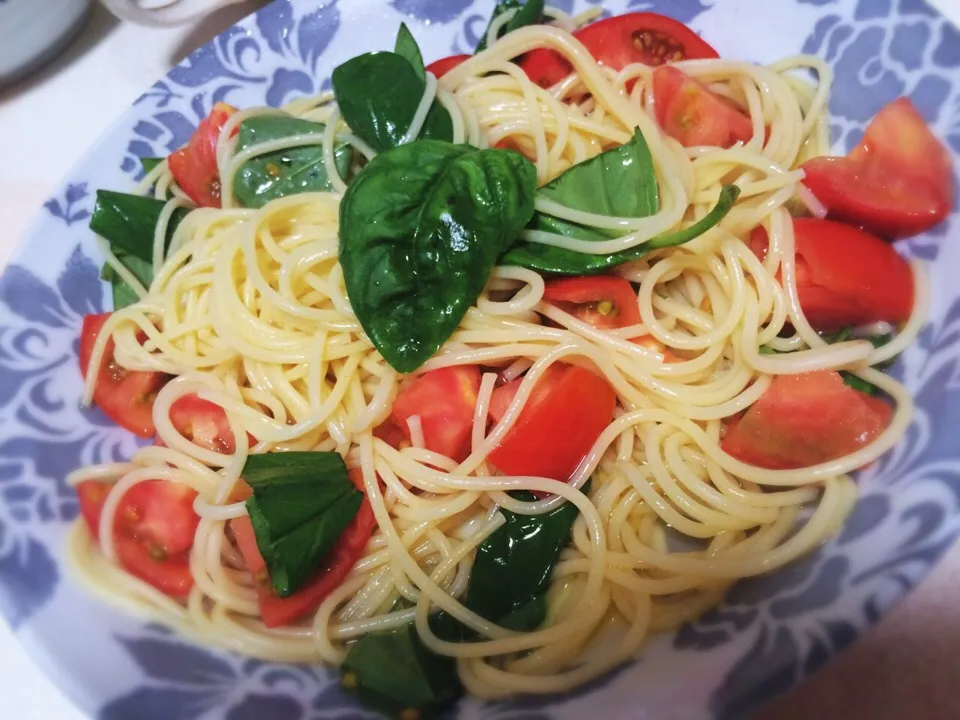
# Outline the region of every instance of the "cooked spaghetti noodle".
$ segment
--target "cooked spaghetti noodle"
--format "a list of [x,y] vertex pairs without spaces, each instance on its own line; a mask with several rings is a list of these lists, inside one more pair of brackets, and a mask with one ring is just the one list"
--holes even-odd
[[[415,137],[435,97],[451,113],[455,142],[485,147],[508,141],[534,162],[541,186],[574,165],[627,142],[639,127],[652,153],[661,204],[651,217],[619,218],[576,211],[539,196],[536,208],[568,221],[619,231],[619,236],[596,242],[527,229],[524,239],[595,255],[637,247],[656,235],[695,223],[715,205],[723,184],[736,184],[742,193],[722,223],[683,246],[655,250],[616,271],[637,286],[641,324],[615,330],[596,329],[543,299],[544,280],[533,270],[499,266],[453,336],[418,372],[462,364],[485,366],[467,458],[459,464],[424,448],[418,418],[411,423],[412,446],[396,449],[374,435],[405,380],[382,359],[353,314],[338,259],[338,205],[346,184],[335,166],[333,143],[346,141],[368,160],[376,154],[343,123],[331,93],[295,101],[281,110],[261,108],[236,112],[223,129],[217,149],[224,208],[192,210],[164,244],[173,210],[190,204],[163,162],[140,185],[168,202],[154,241],[154,280],[137,303],[112,314],[96,342],[85,389],[89,402],[108,340],[121,367],[177,375],[159,391],[153,413],[160,445],[140,449],[129,462],[77,470],[69,480],[111,483],[96,543],[81,522],[70,535],[70,557],[81,579],[107,600],[204,643],[275,661],[342,663],[349,642],[367,633],[412,623],[428,649],[456,658],[464,686],[478,697],[561,691],[588,680],[636,654],[652,632],[673,628],[717,604],[734,581],[782,566],[812,550],[840,527],[857,498],[849,473],[879,457],[902,437],[911,417],[912,401],[902,385],[867,366],[896,355],[918,335],[926,310],[924,273],[916,266],[914,315],[891,344],[877,351],[864,339],[829,344],[812,329],[799,307],[788,201],[817,205],[801,187],[803,160],[828,152],[829,67],[814,57],[798,56],[767,66],[723,60],[682,61],[678,67],[746,110],[754,138],[730,148],[684,148],[663,133],[654,118],[650,67],[636,64],[615,72],[601,66],[561,27],[535,26],[515,30],[435,81],[432,75],[408,136]],[[378,529],[350,575],[304,624],[269,630],[260,622],[255,588],[225,524],[247,512],[234,493],[249,454],[293,450],[334,450],[361,471]],[[891,423],[874,441],[850,455],[800,470],[765,470],[739,461],[720,449],[722,421],[750,407],[777,376],[843,367],[880,388],[896,405]],[[559,361],[590,366],[615,389],[619,409],[569,482],[494,474],[486,458],[511,428],[543,373]],[[571,541],[552,574],[546,623],[524,634],[498,626],[461,604],[477,546],[504,522],[499,507],[521,514],[544,513],[566,501],[579,510]],[[148,479],[163,479],[193,487],[200,521],[189,561],[195,586],[183,605],[119,568],[112,539],[116,510],[124,492]],[[238,169],[256,155],[307,145],[321,145],[334,192],[294,194],[252,210],[234,206],[232,187]],[[172,404],[190,393],[223,407],[237,443],[233,455],[203,449],[180,434],[169,419]],[[326,131],[263,143],[238,153],[233,129],[250,116],[280,113],[326,123]],[[548,91],[533,84],[511,59],[540,46],[556,50],[573,66],[573,74]],[[524,379],[505,416],[489,431],[486,417],[496,376]],[[443,610],[486,639],[470,643],[447,642],[434,635],[427,618]],[[769,252],[761,261],[741,239],[758,224],[769,234]],[[544,500],[523,503],[507,493],[518,488],[548,493]],[[819,77],[814,85],[794,74],[809,69]],[[111,254],[106,257],[119,273],[131,274]],[[762,344],[783,354],[760,354]]]

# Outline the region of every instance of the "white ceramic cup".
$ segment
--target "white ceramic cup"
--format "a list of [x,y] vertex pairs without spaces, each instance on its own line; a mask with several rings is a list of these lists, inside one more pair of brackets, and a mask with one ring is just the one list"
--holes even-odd
[[200,15],[206,14],[219,7],[237,3],[244,0],[101,0],[102,4],[120,19],[127,20],[141,25],[157,27],[170,27],[183,24]]
[[4,85],[17,79],[49,59],[68,42],[80,27],[89,8],[90,0],[0,0],[0,85]]

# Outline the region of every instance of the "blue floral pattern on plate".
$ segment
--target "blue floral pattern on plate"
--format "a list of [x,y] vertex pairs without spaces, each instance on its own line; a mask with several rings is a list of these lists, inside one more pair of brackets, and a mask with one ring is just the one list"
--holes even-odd
[[[143,173],[138,158],[163,155],[182,144],[215,101],[273,105],[329,87],[329,75],[336,62],[366,50],[390,48],[399,22],[406,21],[419,36],[428,59],[473,48],[486,25],[494,0],[278,0],[201,48],[143,94],[112,133],[68,178],[49,201],[0,282],[0,610],[38,659],[83,709],[104,720],[158,720],[203,718],[301,720],[372,717],[341,692],[333,674],[321,668],[273,665],[196,647],[166,631],[119,616],[88,597],[62,572],[64,532],[77,512],[76,500],[63,481],[67,472],[80,465],[130,457],[137,440],[113,426],[99,411],[80,407],[81,383],[76,367],[77,339],[83,315],[106,308],[96,246],[86,227],[96,187],[126,188]],[[960,532],[960,463],[951,429],[960,425],[960,292],[946,270],[960,265],[960,247],[943,241],[958,229],[956,214],[939,230],[905,244],[908,254],[934,260],[932,324],[893,370],[913,392],[919,412],[906,441],[861,475],[862,498],[842,532],[814,554],[774,574],[739,583],[723,605],[668,637],[655,638],[639,661],[622,667],[572,694],[486,703],[467,699],[447,715],[466,719],[550,720],[601,712],[605,717],[738,718],[805,677],[850,643],[920,580]],[[726,56],[763,61],[803,50],[827,59],[836,75],[831,105],[835,138],[842,149],[858,141],[871,114],[897,95],[908,94],[955,153],[960,154],[960,33],[921,0],[794,0],[790,3],[750,3],[750,22],[766,32],[750,34],[743,26],[745,0],[614,0],[602,4],[607,11],[648,10],[671,14],[703,34]],[[596,0],[555,0],[556,7],[574,13],[598,4]]]

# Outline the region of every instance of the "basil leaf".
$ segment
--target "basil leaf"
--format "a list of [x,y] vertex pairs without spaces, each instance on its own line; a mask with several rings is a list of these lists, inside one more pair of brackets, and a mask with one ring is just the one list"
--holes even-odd
[[879,392],[879,388],[871,383],[848,371],[839,371],[843,381],[847,386],[871,396],[875,395]]
[[[105,264],[101,273],[101,278],[112,284],[113,307],[114,311],[122,309],[140,301],[139,295],[115,272],[111,266]],[[144,261],[138,257],[124,253],[115,253],[116,258],[148,289],[154,277],[152,263]]]
[[[126,253],[152,264],[154,232],[161,213],[166,203],[158,199],[105,190],[97,190],[97,199],[90,222],[90,229],[105,238],[111,245],[114,252]],[[167,227],[167,244],[179,223],[190,210],[179,207],[173,214]]]
[[364,636],[351,647],[341,668],[344,686],[354,692],[363,703],[392,717],[410,715],[412,710],[420,711],[417,716],[423,718],[436,713],[459,696],[462,691],[453,659],[435,654],[423,645],[411,623],[395,630],[372,633]]
[[424,80],[426,75],[425,66],[421,52],[415,39],[409,30],[405,23],[401,23],[398,33],[395,45],[394,53],[408,60],[420,79]]
[[379,154],[360,172],[346,192],[340,206],[340,260],[351,305],[365,332],[386,360],[397,370],[409,373],[430,358],[452,334],[485,285],[495,261],[532,216],[537,170],[522,155],[508,150],[483,149],[423,139]]
[[[569,169],[538,191],[546,198],[571,209],[616,217],[628,218],[649,217],[659,210],[659,195],[652,156],[648,146],[640,131],[636,130],[631,140],[623,145],[604,152]],[[532,228],[587,240],[603,240],[621,235],[623,231],[591,228],[538,212],[531,223]]]
[[[495,531],[479,546],[471,573],[465,602],[465,606],[486,618],[498,621],[512,616],[514,621],[523,620],[527,623],[536,620],[535,627],[542,622],[546,611],[538,617],[528,608],[519,612],[546,592],[555,563],[562,549],[568,543],[572,526],[579,512],[573,503],[567,502],[551,512],[539,515],[521,515],[505,510],[501,510],[507,522]],[[517,499],[530,502],[536,499],[531,493],[523,491],[511,494]]]
[[144,174],[148,174],[167,158],[149,157],[144,157],[140,159]]
[[[239,203],[248,208],[258,208],[275,199],[301,193],[333,190],[324,161],[322,144],[316,144],[280,150],[258,156],[245,163],[238,171],[234,179],[234,194]],[[291,117],[277,116],[255,116],[241,123],[238,134],[237,153],[269,141],[305,134],[322,134],[326,127],[322,124]],[[333,148],[335,165],[342,178],[347,178],[353,159],[353,150],[348,144],[340,143]]]
[[279,597],[288,597],[316,574],[321,562],[357,513],[364,497],[350,482],[342,457],[334,452],[288,452],[250,455],[244,467],[243,476],[254,492],[246,504],[260,551],[266,563],[271,582]]
[[[332,75],[332,82],[337,102],[343,118],[354,133],[379,153],[400,145],[410,127],[425,91],[425,81],[406,57],[390,52],[376,52],[358,56],[335,68]],[[450,141],[453,137],[453,124],[448,111],[435,99],[419,134],[419,138],[430,138]]]
[[516,13],[505,25],[497,35],[497,39],[510,32],[521,27],[543,23],[544,0],[526,0],[525,4],[517,0],[500,0],[494,9],[491,18],[478,43],[475,53],[479,53],[487,47],[486,40],[490,27],[497,18],[505,12],[513,9],[517,9]]
[[593,255],[542,244],[520,241],[499,259],[498,265],[515,265],[532,269],[540,272],[564,275],[585,275],[602,273],[622,263],[641,258],[653,250],[680,245],[694,239],[719,223],[732,208],[740,191],[737,186],[729,185],[722,188],[717,205],[699,221],[684,229],[660,235],[632,249],[604,255]]

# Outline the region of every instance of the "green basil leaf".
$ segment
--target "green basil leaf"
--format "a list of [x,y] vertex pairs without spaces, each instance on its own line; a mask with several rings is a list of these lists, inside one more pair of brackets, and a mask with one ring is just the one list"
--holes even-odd
[[[90,229],[107,240],[115,253],[122,251],[152,264],[154,232],[161,213],[166,203],[158,199],[105,190],[98,190],[96,203],[90,221]],[[167,228],[167,244],[181,220],[185,217],[189,210],[184,208],[178,208],[173,214]]]
[[[408,59],[392,52],[376,52],[358,56],[335,68],[332,75],[332,82],[337,102],[343,118],[355,134],[379,153],[400,145],[410,127],[425,91],[426,84]],[[448,111],[435,99],[418,137],[450,141],[453,137],[453,124]]]
[[497,39],[510,32],[521,27],[543,23],[544,0],[527,0],[523,4],[518,0],[500,0],[494,9],[489,23],[481,36],[475,52],[478,53],[487,48],[486,40],[490,27],[496,19],[506,11],[517,9],[516,14],[505,25],[497,35]]
[[425,66],[421,52],[415,39],[409,30],[405,23],[401,23],[395,44],[394,53],[408,60],[421,80],[425,79]]
[[699,236],[719,223],[732,208],[740,191],[737,186],[729,185],[722,188],[717,205],[701,219],[687,228],[655,237],[643,244],[632,249],[605,255],[592,255],[541,244],[522,241],[517,243],[499,259],[498,265],[515,265],[532,269],[540,272],[564,275],[585,275],[602,273],[622,263],[638,259],[656,249],[681,245]]
[[[280,150],[258,156],[245,163],[238,171],[234,179],[234,194],[238,202],[245,207],[258,208],[275,199],[301,193],[333,190],[324,161],[322,144],[316,144]],[[286,116],[255,116],[241,123],[238,134],[237,153],[269,141],[305,134],[322,134],[325,128],[323,124]],[[333,148],[335,165],[342,178],[347,178],[353,159],[353,150],[348,144],[340,143]]]
[[[659,210],[659,196],[653,161],[648,145],[638,128],[630,141],[623,145],[604,152],[571,168],[539,190],[541,195],[570,209],[623,218],[649,217]],[[621,235],[623,231],[591,228],[538,212],[531,223],[532,228],[587,240],[604,240]]]
[[243,476],[254,492],[246,503],[259,548],[264,558],[272,584],[280,597],[287,597],[305,584],[317,571],[322,561],[359,510],[364,495],[350,483],[345,465],[339,454],[331,452],[290,452],[250,455],[244,467]]
[[140,159],[144,174],[148,174],[167,158],[149,157],[144,157]]
[[457,698],[463,692],[453,659],[437,655],[423,645],[414,627],[410,624],[394,630],[372,633],[364,636],[351,647],[341,668],[344,686],[352,690],[363,703],[392,717],[400,717],[404,711],[417,710],[420,717],[429,717]]
[[519,632],[529,632],[535,630],[544,622],[547,612],[547,604],[546,593],[542,593],[535,596],[525,603],[518,606],[509,613],[497,621],[497,625]]
[[[536,619],[529,608],[519,611],[546,592],[553,568],[562,549],[568,543],[572,526],[579,512],[574,504],[567,502],[551,512],[539,515],[521,515],[505,510],[501,510],[507,521],[479,546],[471,573],[465,602],[466,606],[486,618],[498,621],[513,615],[514,621]],[[537,498],[528,492],[517,492],[512,495],[519,500],[532,501]],[[537,625],[544,619],[540,616]]]
[[536,181],[535,167],[517,152],[478,148],[423,139],[382,153],[361,170],[346,192],[340,206],[340,258],[349,299],[357,317],[371,341],[395,369],[409,373],[430,358],[452,334],[485,285],[495,261],[532,216]]
[[869,395],[875,395],[879,392],[879,388],[856,375],[847,371],[840,371],[840,374],[845,384],[854,389]]
[[[115,272],[111,266],[105,264],[100,277],[111,284],[114,307],[114,311],[122,309],[138,302],[140,299],[136,292]],[[153,272],[152,263],[145,261],[138,257],[120,252],[114,256],[148,289],[153,279]]]

